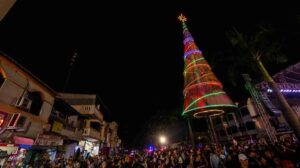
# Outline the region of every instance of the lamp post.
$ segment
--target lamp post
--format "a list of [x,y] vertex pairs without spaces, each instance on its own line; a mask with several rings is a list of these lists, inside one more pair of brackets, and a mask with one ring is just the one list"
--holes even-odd
[[167,144],[167,140],[166,136],[162,135],[160,135],[158,139],[160,145],[162,149],[165,149],[165,145]]
[[159,141],[161,145],[165,145],[167,142],[167,141],[166,137],[162,135],[162,136],[159,137]]

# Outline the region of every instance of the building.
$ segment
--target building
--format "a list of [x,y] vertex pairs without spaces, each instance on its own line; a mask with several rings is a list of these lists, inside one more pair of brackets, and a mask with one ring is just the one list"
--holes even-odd
[[0,23],[3,19],[11,9],[16,2],[16,0],[1,0],[0,3],[1,8],[0,9]]
[[18,154],[23,155],[21,151],[30,149],[30,159],[34,160],[44,153],[48,153],[51,159],[54,159],[57,154],[64,154],[64,157],[68,157],[73,156],[76,150],[80,149],[91,155],[95,155],[99,153],[101,147],[108,147],[113,148],[117,147],[120,142],[117,134],[118,124],[109,120],[105,121],[105,114],[100,109],[101,101],[99,97],[95,95],[83,94],[79,94],[57,93],[47,85],[15,61],[4,54],[0,54],[0,150],[5,151],[7,155],[14,154]]
[[[248,98],[247,101],[240,103],[239,110],[233,113],[230,113],[224,116],[225,119],[223,123],[220,118],[215,118],[216,126],[216,130],[219,136],[219,140],[222,141],[233,138],[233,137],[238,138],[238,137],[246,139],[245,137],[251,137],[256,139],[263,138],[267,140],[284,138],[286,136],[290,136],[292,132],[288,124],[285,120],[280,109],[278,101],[274,95],[270,86],[266,82],[262,82],[254,86],[259,98],[261,105],[261,107],[256,103],[255,98]],[[300,120],[300,63],[291,66],[274,75],[273,78],[276,82],[280,90],[283,94],[292,108],[297,114]]]
[[[76,110],[71,106],[63,100],[59,98],[56,98],[53,107],[51,114],[49,118],[49,122],[48,122],[51,126],[49,133],[51,135],[59,136],[62,142],[62,146],[59,147],[60,151],[57,151],[65,155],[65,158],[69,158],[69,157],[74,155],[79,143],[82,139],[84,119],[86,119],[87,118],[83,115],[82,115]],[[47,142],[46,140],[43,142]]]
[[18,144],[25,145],[33,145],[35,138],[41,134],[50,127],[48,120],[51,113],[55,98],[56,92],[40,80],[19,64],[4,54],[0,54],[0,128],[0,139],[2,143]]
[[105,147],[116,147],[118,140],[117,132],[118,128],[118,124],[115,122],[109,122],[104,120],[105,115],[101,110],[101,102],[100,98],[96,95],[90,94],[79,94],[63,93],[59,93],[59,97],[63,99],[68,103],[82,115],[86,117],[84,121],[83,128],[83,132],[82,136],[84,140],[80,142],[80,145],[84,151],[93,155],[98,154],[100,148]]

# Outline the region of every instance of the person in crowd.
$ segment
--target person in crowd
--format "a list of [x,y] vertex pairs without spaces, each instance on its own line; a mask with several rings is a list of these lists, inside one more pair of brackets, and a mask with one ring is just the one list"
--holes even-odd
[[240,164],[240,168],[249,168],[249,162],[248,158],[245,154],[241,153],[238,155],[239,162]]

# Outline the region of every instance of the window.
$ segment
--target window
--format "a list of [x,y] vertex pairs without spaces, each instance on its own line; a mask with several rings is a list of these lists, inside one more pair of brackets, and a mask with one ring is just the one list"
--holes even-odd
[[15,127],[16,124],[20,116],[20,113],[17,113],[13,114],[9,122],[8,127]]
[[250,121],[251,122],[247,122],[246,125],[247,130],[255,130],[256,129],[255,124],[254,122]]
[[100,131],[101,127],[100,123],[96,122],[91,122],[90,125],[90,127],[96,130],[96,131]]
[[26,121],[26,117],[25,116],[21,116],[17,122],[16,127],[23,127]]
[[27,95],[30,100],[32,101],[31,106],[29,111],[30,113],[38,116],[40,113],[43,102],[42,98],[41,97],[40,93],[36,92],[28,92],[28,95]]
[[91,107],[89,106],[85,106],[84,109],[86,111],[90,111],[91,109]]
[[6,77],[5,78],[5,73],[3,69],[4,68],[0,68],[0,88],[4,82]]

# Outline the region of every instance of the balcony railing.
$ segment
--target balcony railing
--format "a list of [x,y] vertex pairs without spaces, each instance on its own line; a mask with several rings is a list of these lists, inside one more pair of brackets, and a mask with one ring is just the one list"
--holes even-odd
[[83,134],[83,136],[85,136],[93,138],[99,140],[101,140],[101,135],[100,131],[98,131],[92,128],[85,128]]

